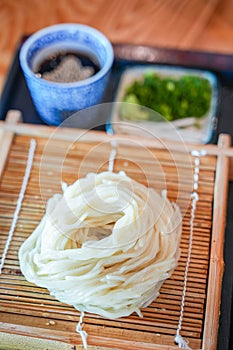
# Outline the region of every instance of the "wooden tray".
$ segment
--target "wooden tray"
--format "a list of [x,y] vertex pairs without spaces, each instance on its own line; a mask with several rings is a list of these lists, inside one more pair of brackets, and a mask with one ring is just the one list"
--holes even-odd
[[[145,139],[140,141],[131,136],[122,136],[118,148],[118,157],[115,163],[115,171],[125,170],[128,175],[141,182],[146,182],[147,176],[156,190],[162,191],[165,182],[169,198],[173,201],[178,201],[184,216],[181,244],[182,253],[177,267],[172,276],[162,286],[160,296],[148,307],[142,310],[143,318],[133,315],[117,320],[110,320],[87,313],[84,319],[84,329],[88,334],[88,349],[179,349],[173,342],[179,320],[185,268],[190,234],[190,195],[193,184],[190,177],[194,166],[194,158],[189,154],[193,150],[205,149],[207,154],[201,158],[198,191],[199,197],[194,224],[194,234],[181,334],[187,339],[191,348],[210,350],[216,348],[223,268],[223,248],[227,194],[230,168],[230,177],[232,177],[232,164],[233,150],[230,146],[230,138],[226,135],[220,135],[218,145],[202,145],[182,144],[169,141],[165,143],[155,140]],[[43,214],[46,200],[54,193],[61,191],[60,180],[70,183],[89,172],[107,169],[111,140],[120,136],[109,136],[103,132],[56,128],[16,123],[19,113],[10,111],[6,122],[0,122],[0,233],[0,254],[2,254],[11,224],[25,169],[30,140],[35,138],[37,145],[31,174],[17,224],[0,279],[0,332],[0,342],[4,349],[53,349],[82,349],[80,335],[74,331],[81,314],[72,307],[58,302],[44,289],[27,282],[21,273],[18,260],[18,248],[38,224]],[[158,163],[164,175],[164,179],[152,172],[153,166],[151,155]],[[64,160],[61,173],[61,159]],[[43,162],[45,153],[47,158]]]

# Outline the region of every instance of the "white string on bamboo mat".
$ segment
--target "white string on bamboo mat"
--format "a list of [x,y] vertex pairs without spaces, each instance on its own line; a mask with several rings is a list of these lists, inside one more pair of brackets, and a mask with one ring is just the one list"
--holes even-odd
[[0,273],[1,275],[2,271],[5,261],[7,254],[13,235],[18,219],[18,218],[21,208],[22,203],[27,186],[31,171],[36,146],[36,142],[33,138],[30,142],[30,146],[28,154],[27,162],[24,176],[19,196],[17,201],[16,208],[14,213],[13,218],[4,249],[1,260],[0,265]]
[[109,163],[108,168],[109,172],[113,172],[114,168],[114,165],[117,152],[117,142],[114,140],[112,140],[111,143],[112,148],[110,153],[109,160],[108,165]]
[[82,311],[80,315],[80,318],[78,323],[76,327],[76,331],[80,334],[82,340],[83,346],[85,350],[88,349],[87,341],[87,337],[88,335],[86,331],[84,331],[82,327],[83,319],[85,315],[83,311]]
[[180,335],[180,333],[182,326],[184,310],[185,301],[187,288],[188,274],[191,256],[193,241],[194,222],[195,218],[196,206],[199,199],[198,193],[199,181],[200,159],[199,157],[207,155],[205,150],[198,151],[194,150],[190,154],[195,157],[194,159],[194,163],[193,186],[193,191],[191,195],[191,202],[190,225],[190,232],[188,252],[184,276],[184,283],[182,295],[180,314],[180,316],[176,333],[174,340],[179,347],[179,348],[191,350],[192,349],[188,346],[188,342]]

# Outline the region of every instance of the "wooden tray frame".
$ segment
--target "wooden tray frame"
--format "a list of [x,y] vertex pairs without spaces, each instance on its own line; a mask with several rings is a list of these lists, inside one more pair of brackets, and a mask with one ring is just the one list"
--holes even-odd
[[[215,185],[214,192],[212,237],[209,266],[208,286],[204,328],[202,343],[202,350],[216,350],[220,306],[222,278],[224,269],[223,252],[228,186],[229,179],[233,179],[233,148],[230,147],[230,137],[227,135],[220,135],[218,145],[200,145],[186,144],[188,150],[197,149],[206,149],[207,153],[217,156]],[[35,330],[31,327],[25,327],[17,325],[0,323],[0,342],[5,345],[4,349],[11,349],[14,344],[25,344],[19,349],[41,349],[46,343],[46,349],[75,349],[82,348],[69,333],[65,337],[56,331],[51,335],[43,329],[41,334],[39,329]],[[16,111],[9,111],[6,122],[0,122],[0,179],[6,163],[13,138],[15,134],[45,137],[49,137],[55,129],[51,127],[17,123],[20,119],[20,112]],[[103,339],[97,336],[93,336],[91,340],[92,344],[98,344],[98,347],[90,346],[87,349],[152,349],[177,350],[177,346],[172,346],[140,343],[132,341],[122,341],[119,339]],[[110,140],[115,137],[101,132],[90,131],[84,135],[84,141],[89,143]],[[78,133],[84,133],[76,129],[65,129],[65,128],[56,133],[56,137],[62,140],[76,140]],[[170,141],[165,144],[173,149],[179,151],[183,146],[176,142]],[[156,144],[155,140],[143,139],[145,146],[161,147],[161,144]],[[125,136],[126,143],[130,136]]]

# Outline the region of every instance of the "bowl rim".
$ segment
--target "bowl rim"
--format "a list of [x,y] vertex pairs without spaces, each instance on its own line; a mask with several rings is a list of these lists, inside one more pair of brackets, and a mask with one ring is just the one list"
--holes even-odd
[[[86,86],[94,83],[104,77],[109,72],[112,67],[114,59],[114,53],[112,45],[109,39],[101,32],[95,28],[84,24],[74,23],[60,23],[62,24],[57,24],[46,27],[43,28],[30,35],[22,45],[20,49],[19,56],[20,64],[24,74],[36,81],[49,87],[71,88],[79,86]],[[26,59],[27,53],[31,45],[37,41],[40,38],[49,34],[50,33],[66,29],[71,32],[72,31],[81,31],[85,33],[93,35],[97,38],[99,38],[102,44],[106,47],[107,55],[107,59],[103,66],[97,73],[90,77],[83,80],[78,81],[74,82],[55,82],[44,79],[37,77],[30,67]]]

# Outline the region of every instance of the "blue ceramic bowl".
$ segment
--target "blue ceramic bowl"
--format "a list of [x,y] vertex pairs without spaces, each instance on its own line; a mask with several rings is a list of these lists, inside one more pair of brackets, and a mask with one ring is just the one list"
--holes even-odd
[[[59,125],[69,116],[78,111],[100,103],[107,85],[114,57],[112,46],[108,39],[99,31],[89,26],[78,24],[57,24],[43,29],[30,36],[21,47],[20,54],[20,63],[33,101],[37,111],[41,118],[49,125]],[[37,76],[35,72],[41,63],[52,53],[59,52],[59,50],[75,51],[84,53],[95,58],[98,62],[100,69],[97,73],[90,77],[80,81],[64,83],[49,81]],[[75,127],[90,128],[97,125],[99,120],[91,120],[88,117],[88,121],[80,120],[80,125],[77,121]]]

